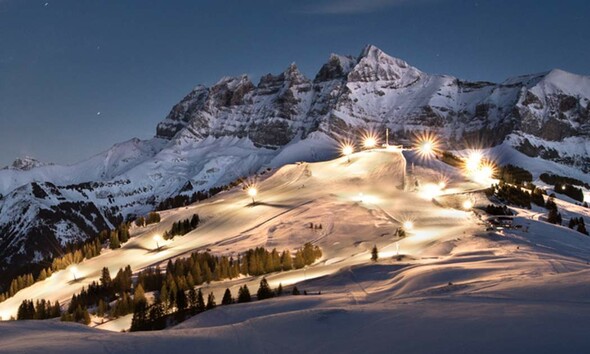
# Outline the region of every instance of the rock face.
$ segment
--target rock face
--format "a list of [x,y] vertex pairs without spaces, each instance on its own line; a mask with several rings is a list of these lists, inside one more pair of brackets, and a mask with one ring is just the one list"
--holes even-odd
[[[500,144],[510,135],[514,134],[525,138],[530,135],[545,141],[562,141],[568,137],[589,137],[589,116],[590,78],[555,70],[547,73],[512,78],[502,83],[468,82],[444,75],[429,75],[411,66],[403,60],[389,56],[374,46],[368,45],[357,58],[332,55],[312,82],[304,77],[293,64],[277,77],[270,74],[262,77],[258,85],[254,86],[246,77],[225,78],[209,89],[200,85],[182,100],[158,127],[157,136],[170,139],[187,127],[199,139],[209,136],[226,136],[249,137],[256,145],[279,149],[297,136],[304,138],[314,131],[320,131],[337,138],[344,137],[360,129],[381,129],[386,127],[401,137],[408,137],[417,130],[431,130],[444,137],[451,147],[458,148],[473,145],[483,146]],[[567,151],[557,151],[560,161],[567,161]]]
[[316,160],[333,156],[335,140],[356,138],[360,131],[390,129],[392,140],[405,139],[420,131],[434,131],[451,148],[507,144],[529,155],[572,165],[583,171],[590,172],[590,78],[558,70],[508,79],[502,83],[468,82],[450,76],[426,74],[402,60],[390,56],[373,46],[366,46],[358,57],[331,55],[312,81],[306,78],[293,63],[278,75],[265,74],[255,86],[247,76],[225,77],[211,87],[197,86],[177,104],[157,127],[155,139],[143,141],[134,139],[72,166],[44,165],[31,159],[22,159],[9,168],[0,170],[0,274],[13,266],[56,253],[65,243],[82,240],[128,216],[147,212],[163,199],[180,193],[189,194],[227,183],[265,167],[303,160]]

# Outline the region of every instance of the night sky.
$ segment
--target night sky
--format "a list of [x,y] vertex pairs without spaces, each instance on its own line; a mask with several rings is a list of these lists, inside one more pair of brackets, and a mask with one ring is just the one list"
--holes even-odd
[[291,62],[296,62],[303,73],[312,79],[331,53],[358,55],[364,45],[371,43],[429,73],[448,74],[471,80],[501,81],[510,76],[559,69],[590,76],[590,0],[488,0],[472,1],[450,0],[262,0],[236,1],[68,0],[0,0],[0,167],[8,164],[17,157],[29,155],[46,162],[73,163],[133,137],[148,138],[154,135],[156,124],[165,117],[171,107],[200,82],[209,86],[223,76],[248,73],[256,83],[261,74],[282,72]]

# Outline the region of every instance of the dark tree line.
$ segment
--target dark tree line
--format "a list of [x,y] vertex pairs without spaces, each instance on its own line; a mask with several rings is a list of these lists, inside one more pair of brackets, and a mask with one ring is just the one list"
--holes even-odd
[[550,223],[560,225],[562,224],[562,217],[558,210],[558,208],[555,202],[553,197],[549,197],[547,201],[545,206],[548,211],[547,221]]
[[141,227],[142,227],[155,223],[159,223],[161,219],[160,214],[156,212],[151,212],[146,216],[141,216],[137,218],[136,218],[135,222],[136,226]]
[[[207,297],[207,301],[205,301],[202,289],[189,288],[188,292],[184,290],[179,291],[176,298],[176,305],[173,307],[168,307],[163,299],[161,293],[157,296],[153,304],[149,306],[145,299],[136,302],[132,320],[131,331],[147,331],[164,329],[170,324],[182,322],[187,318],[212,309],[217,307],[216,300],[212,292]],[[229,288],[225,290],[221,303],[222,306],[230,305],[236,303],[244,303],[253,301],[249,289],[246,284],[239,288],[237,297],[235,300]],[[258,300],[263,300],[283,295],[283,289],[281,283],[274,291],[270,286],[266,278],[262,278],[256,296]],[[294,287],[292,294],[299,295],[299,291]]]
[[569,184],[578,186],[582,186],[590,190],[590,184],[584,182],[580,180],[574,178],[556,175],[547,173],[540,174],[540,179],[544,182],[551,185],[562,184]]
[[17,316],[17,320],[30,320],[35,319],[40,320],[53,318],[60,317],[61,313],[61,308],[59,302],[57,301],[52,305],[50,301],[42,299],[35,302],[32,300],[24,300],[21,304],[18,309]]
[[490,204],[485,207],[486,214],[487,213],[491,215],[514,215],[514,213],[506,206],[498,206],[491,204]]
[[582,217],[576,218],[575,217],[570,219],[568,226],[570,229],[574,229],[581,233],[586,234],[584,235],[589,235],[588,231],[586,229],[584,220]]
[[172,239],[176,236],[182,236],[192,231],[197,228],[200,222],[200,218],[198,214],[193,214],[193,216],[189,219],[182,220],[177,222],[174,222],[170,230],[164,232],[163,239]]
[[504,166],[499,167],[496,173],[496,178],[510,184],[521,185],[532,182],[532,173],[525,169],[514,165],[509,164]]
[[554,192],[566,195],[571,198],[580,202],[584,202],[584,195],[582,189],[576,187],[570,184],[563,184],[558,182],[554,186]]

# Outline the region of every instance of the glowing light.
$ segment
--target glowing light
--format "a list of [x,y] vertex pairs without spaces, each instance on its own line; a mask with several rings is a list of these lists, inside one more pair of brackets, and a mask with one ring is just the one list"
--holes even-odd
[[440,184],[435,184],[429,183],[431,184],[426,184],[422,186],[420,192],[420,196],[427,200],[430,200],[439,196],[442,195],[442,190],[445,186],[441,187]]
[[439,141],[435,135],[431,133],[422,133],[417,136],[415,144],[414,143],[414,148],[417,152],[419,157],[425,159],[429,159],[435,156],[436,152],[439,148]]
[[403,223],[403,225],[404,229],[408,230],[412,230],[414,227],[414,223],[412,221],[408,220]]
[[483,156],[481,152],[476,150],[470,153],[465,162],[465,169],[469,172],[473,172],[479,169],[482,162]]
[[354,153],[354,146],[351,144],[345,143],[341,145],[341,153],[342,155],[347,157],[349,163],[350,161],[350,155]]
[[252,203],[255,204],[255,198],[254,198],[258,193],[258,191],[256,187],[255,186],[251,186],[247,188],[247,193],[252,199]]
[[253,197],[257,195],[258,192],[256,188],[254,187],[250,187],[247,192],[249,196]]
[[473,202],[470,200],[465,200],[462,205],[464,210],[469,210],[473,208]]
[[77,279],[78,270],[76,266],[72,266],[70,269],[70,271],[74,279],[75,282]]
[[446,182],[444,181],[439,181],[438,183],[438,187],[442,190],[446,188]]
[[561,187],[562,190],[565,190],[566,188],[565,184],[564,186],[563,184]]
[[370,149],[374,148],[377,144],[377,139],[373,136],[368,136],[364,138],[363,145],[365,148]]

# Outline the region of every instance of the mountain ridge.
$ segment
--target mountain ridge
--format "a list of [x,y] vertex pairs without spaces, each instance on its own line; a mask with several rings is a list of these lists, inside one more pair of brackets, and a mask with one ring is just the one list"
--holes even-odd
[[[81,222],[59,218],[59,227],[55,226],[54,215],[62,215],[76,205],[85,210],[80,217],[85,222],[97,219],[103,227],[112,227],[116,221],[147,212],[165,198],[182,193],[188,194],[226,184],[238,178],[250,176],[263,169],[297,161],[316,161],[336,156],[338,140],[355,140],[361,132],[390,130],[392,141],[409,139],[417,132],[428,131],[437,134],[447,149],[506,145],[534,158],[540,158],[572,166],[582,171],[590,171],[590,78],[555,69],[543,74],[526,75],[508,79],[501,83],[470,82],[446,75],[429,75],[369,44],[357,57],[332,54],[313,79],[309,79],[292,63],[282,73],[263,75],[256,86],[247,75],[224,77],[210,87],[198,85],[185,96],[156,127],[156,137],[147,140],[131,139],[76,164],[33,166],[25,171],[12,169],[0,171],[0,257],[4,270],[12,264],[6,260],[21,259],[16,265],[56,254],[32,242],[41,234],[52,234],[57,244],[84,239],[98,231],[91,227],[80,227]],[[32,192],[41,188],[50,198],[40,198]],[[53,210],[49,216],[41,210]]]

